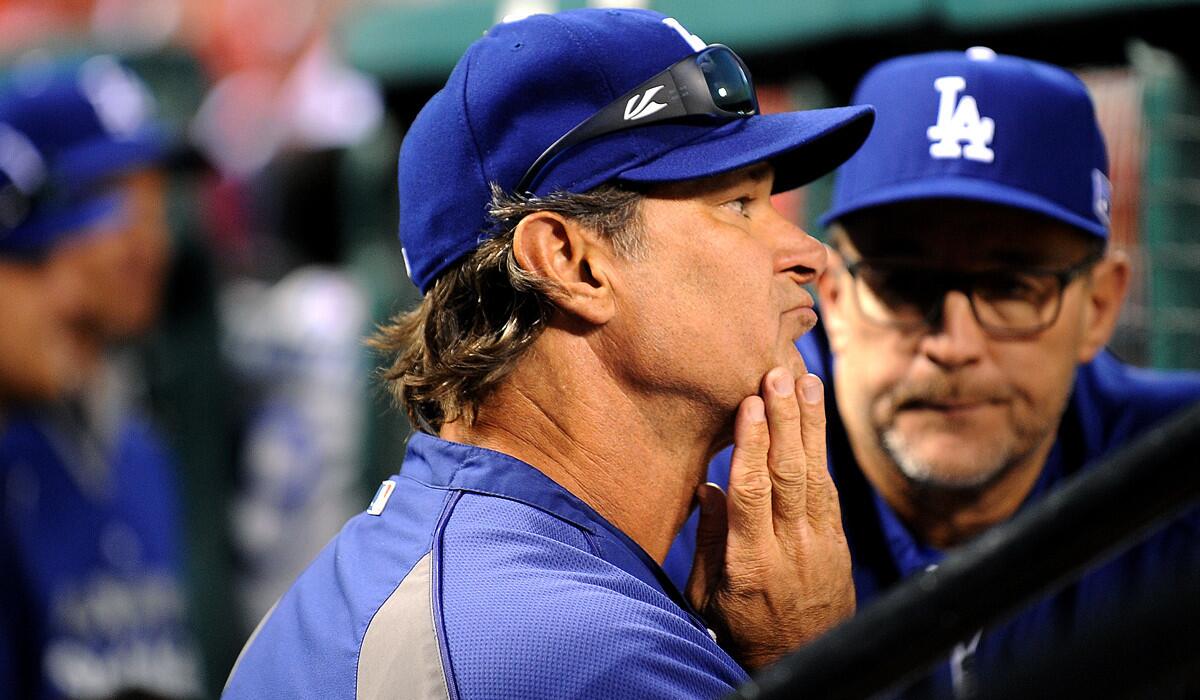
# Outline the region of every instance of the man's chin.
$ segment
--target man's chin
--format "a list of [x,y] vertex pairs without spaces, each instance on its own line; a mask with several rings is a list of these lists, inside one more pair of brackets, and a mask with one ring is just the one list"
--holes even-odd
[[785,367],[797,378],[801,377],[808,373],[806,364],[798,349],[793,345],[789,349],[784,351],[783,356],[778,364]]
[[1003,464],[991,469],[976,470],[959,465],[939,464],[924,464],[914,468],[912,463],[899,466],[907,481],[926,489],[934,489],[942,491],[976,491],[984,488],[995,480],[1003,471]]
[[974,444],[957,439],[922,440],[918,443],[907,441],[895,431],[888,431],[884,437],[885,449],[898,469],[907,480],[917,485],[933,488],[953,490],[973,490],[987,485],[1003,473],[1009,460],[1004,457],[1008,452],[999,446]]

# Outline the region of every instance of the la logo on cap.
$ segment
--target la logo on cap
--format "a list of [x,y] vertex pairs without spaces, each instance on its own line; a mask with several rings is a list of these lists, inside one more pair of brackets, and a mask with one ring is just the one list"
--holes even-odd
[[990,164],[994,159],[994,151],[989,147],[994,137],[995,124],[993,119],[980,116],[975,98],[969,95],[958,95],[966,89],[966,80],[960,76],[944,76],[934,80],[934,88],[940,95],[937,123],[927,129],[927,136],[932,142],[929,149],[931,157],[942,159],[964,158]]

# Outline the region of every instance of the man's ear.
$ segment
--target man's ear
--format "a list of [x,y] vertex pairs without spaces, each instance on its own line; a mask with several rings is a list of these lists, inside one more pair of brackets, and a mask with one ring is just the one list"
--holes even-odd
[[820,313],[832,349],[837,350],[843,341],[845,324],[845,305],[849,299],[840,285],[843,269],[843,260],[838,252],[830,246],[827,267],[819,276],[816,283]]
[[513,243],[516,260],[523,270],[544,280],[549,288],[549,293],[558,309],[590,323],[598,325],[608,322],[615,311],[611,276],[614,270],[609,249],[594,232],[575,221],[553,212],[540,211],[526,216],[517,224]]
[[1089,362],[1109,341],[1114,331],[1128,288],[1130,276],[1130,264],[1127,256],[1121,251],[1112,251],[1096,265],[1090,276],[1090,283],[1085,287],[1084,336],[1079,352],[1078,362]]

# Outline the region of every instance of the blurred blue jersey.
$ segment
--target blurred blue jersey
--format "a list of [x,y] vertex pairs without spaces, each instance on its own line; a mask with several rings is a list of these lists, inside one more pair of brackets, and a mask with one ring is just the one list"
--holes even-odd
[[[951,656],[952,660],[912,689],[914,697],[969,695],[972,688],[987,682],[988,669],[1002,669],[1036,652],[1034,645],[1049,644],[1116,612],[1186,574],[1200,575],[1200,509],[1194,509],[1121,556],[1086,574],[1076,583],[1031,606],[1007,622],[975,638],[963,640]],[[1127,366],[1105,351],[1091,362],[1078,368],[1072,394],[1044,469],[1021,508],[1027,507],[1076,473],[1089,468],[1165,418],[1200,399],[1200,374],[1156,372]],[[869,484],[856,465],[835,401],[833,359],[821,324],[797,343],[809,370],[824,380],[828,421],[827,439],[829,466],[839,492],[860,608],[902,579],[940,563],[945,553],[919,541]],[[693,513],[663,565],[669,576],[683,586],[690,570],[697,518]],[[730,450],[725,450],[710,465],[708,479],[723,486],[728,482]]]
[[352,519],[267,615],[234,668],[223,696],[229,700],[271,697],[306,698],[714,698],[726,694],[747,677],[741,668],[715,644],[703,623],[652,559],[635,543],[579,499],[530,466],[506,455],[417,433],[411,438],[401,473],[384,482],[367,512]]
[[178,503],[171,465],[159,439],[142,420],[126,417],[107,442],[87,430],[75,416],[57,410],[13,416],[0,437],[0,673],[0,698],[108,697],[135,691],[163,697],[191,698],[200,696],[198,660],[186,627],[177,533]]

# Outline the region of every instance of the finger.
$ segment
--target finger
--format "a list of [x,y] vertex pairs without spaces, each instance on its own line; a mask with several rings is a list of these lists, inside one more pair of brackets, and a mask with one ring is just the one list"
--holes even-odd
[[749,551],[760,545],[772,531],[771,480],[767,464],[769,438],[763,401],[759,396],[750,396],[742,401],[735,419],[734,434],[734,446],[731,458],[727,509],[729,550]]
[[766,410],[770,444],[767,463],[769,467],[772,485],[773,511],[776,525],[783,527],[793,527],[805,514],[807,467],[801,411],[796,394],[796,380],[786,369],[776,368],[766,374],[762,388]]
[[806,505],[809,517],[814,522],[827,522],[840,517],[836,491],[828,471],[826,445],[826,419],[823,382],[816,375],[809,373],[800,378],[795,385],[801,398],[800,406],[808,490],[808,501]]
[[727,541],[728,524],[726,495],[717,484],[707,483],[699,486],[696,493],[700,506],[700,515],[696,538],[696,549],[691,573],[686,586],[687,597],[698,611],[704,611],[715,588],[723,576]]

